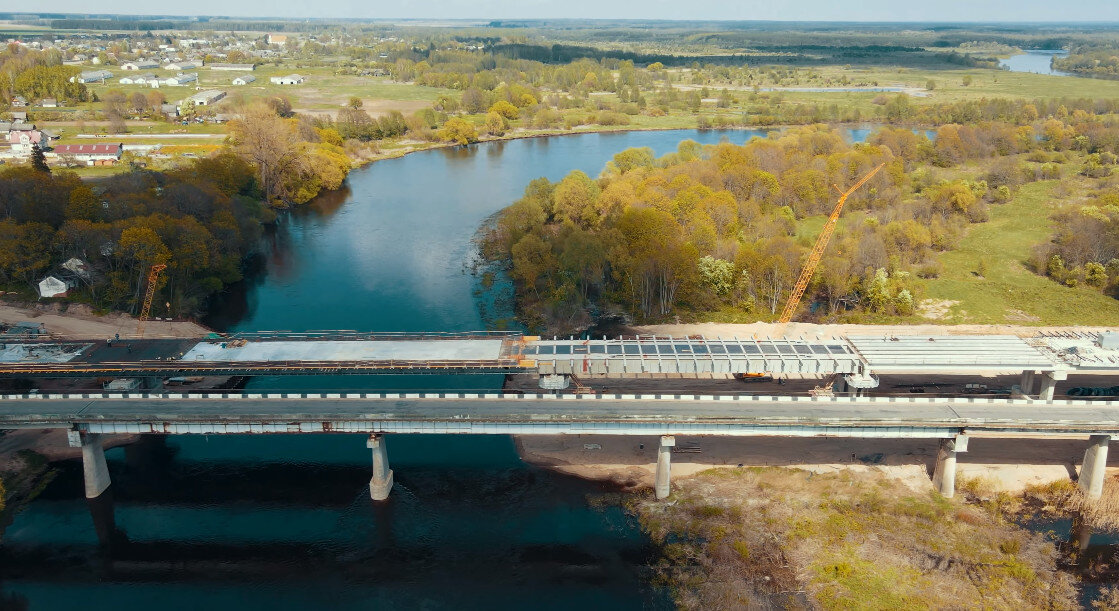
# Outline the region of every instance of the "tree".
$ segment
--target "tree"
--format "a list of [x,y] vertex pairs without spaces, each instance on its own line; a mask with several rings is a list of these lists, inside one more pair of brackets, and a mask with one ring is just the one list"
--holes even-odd
[[127,105],[127,98],[124,93],[118,90],[110,90],[102,96],[103,113],[106,119],[110,122],[109,129],[110,133],[124,133],[127,129],[124,121]]
[[491,135],[498,136],[504,135],[507,125],[505,118],[501,114],[494,112],[487,113],[486,124],[486,132]]
[[496,113],[508,120],[515,120],[519,114],[518,108],[506,100],[501,100],[493,104],[489,109],[489,113]]
[[38,144],[34,144],[32,147],[30,161],[31,167],[37,171],[49,174],[50,173],[50,169],[46,161],[44,153]]
[[285,199],[285,179],[298,175],[303,170],[303,144],[292,126],[266,105],[257,104],[247,107],[236,120],[231,122],[230,127],[234,150],[256,168],[266,201],[281,202]]
[[473,125],[461,118],[454,117],[447,120],[437,134],[442,141],[455,142],[461,145],[472,143],[478,141],[478,135]]
[[570,222],[577,226],[586,228],[598,226],[602,218],[597,205],[600,194],[599,185],[582,171],[577,170],[568,174],[560,183],[556,185],[554,193],[555,213],[557,220]]

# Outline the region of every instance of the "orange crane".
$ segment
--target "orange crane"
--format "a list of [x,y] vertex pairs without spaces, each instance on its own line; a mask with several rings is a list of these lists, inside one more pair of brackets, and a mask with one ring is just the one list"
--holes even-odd
[[831,215],[825,224],[815,244],[779,319],[780,331],[784,331],[784,326],[790,322],[831,238],[844,205],[849,196],[868,181],[880,170],[884,167],[885,163],[881,163],[845,192],[840,191],[838,186],[832,185],[840,195],[839,199]]
[[146,293],[137,327],[137,334],[138,338],[143,338],[145,329],[145,323],[149,317],[152,303],[156,287],[156,282],[160,273],[168,266],[165,264],[153,264],[151,268],[148,276]]

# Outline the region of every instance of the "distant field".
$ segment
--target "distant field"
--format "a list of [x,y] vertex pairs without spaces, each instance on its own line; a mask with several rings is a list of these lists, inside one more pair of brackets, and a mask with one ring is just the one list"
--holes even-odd
[[[303,68],[287,66],[261,66],[252,72],[216,71],[206,67],[188,72],[198,72],[199,80],[196,86],[178,87],[163,87],[159,89],[170,102],[176,102],[192,94],[198,89],[224,89],[230,98],[243,97],[258,97],[282,95],[289,97],[295,109],[307,111],[335,110],[348,102],[351,97],[360,97],[369,104],[378,106],[372,111],[398,109],[408,112],[416,110],[418,106],[425,106],[442,94],[461,95],[457,91],[393,82],[385,77],[364,77],[349,75],[334,75],[334,68]],[[116,89],[130,94],[137,91],[147,93],[152,88],[142,85],[123,85],[118,82],[121,77],[139,74],[110,67],[115,76],[104,84],[88,84],[90,90],[100,96],[110,90]],[[269,82],[269,77],[286,75],[296,73],[308,78],[302,85],[276,85]],[[245,74],[253,74],[257,80],[249,85],[233,86],[232,79]],[[173,72],[161,69],[153,71],[163,77],[170,76]]]

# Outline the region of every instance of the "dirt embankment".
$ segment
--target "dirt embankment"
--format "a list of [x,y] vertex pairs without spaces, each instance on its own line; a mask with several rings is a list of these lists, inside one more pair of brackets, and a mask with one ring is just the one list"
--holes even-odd
[[[700,437],[676,436],[676,447],[672,455],[672,477],[680,478],[713,468],[758,467],[792,467],[815,473],[879,473],[916,491],[932,490],[931,475],[937,451],[937,440],[919,439],[780,438],[774,437]],[[1006,439],[972,438],[967,451],[957,455],[957,481],[981,480],[987,488],[1009,492],[1021,492],[1027,488],[1076,478],[1087,445],[1085,440],[1040,438]],[[585,478],[611,481],[632,488],[652,487],[660,437],[626,436],[565,435],[561,436],[523,436],[516,439],[524,461]],[[1109,472],[1114,476],[1119,465],[1119,452],[1109,456]]]
[[[27,321],[43,324],[49,334],[60,337],[105,338],[113,337],[118,334],[123,337],[136,336],[138,320],[124,313],[100,315],[94,314],[89,306],[81,304],[71,304],[64,310],[59,303],[26,305],[22,304],[0,303],[0,323],[11,324]],[[197,323],[189,321],[172,321],[150,320],[145,325],[145,337],[163,337],[196,338],[203,337],[211,331]]]
[[713,323],[708,322],[636,326],[632,328],[635,333],[652,335],[680,337],[695,335],[710,337],[761,337],[781,335],[788,337],[828,338],[850,335],[1012,335],[1028,337],[1041,333],[1062,332],[1097,332],[1107,330],[1115,332],[1116,328],[1076,327],[1050,327],[1011,325],[943,325],[932,324],[912,325],[861,325],[839,324],[788,323],[783,330],[779,324],[758,322],[747,324]]

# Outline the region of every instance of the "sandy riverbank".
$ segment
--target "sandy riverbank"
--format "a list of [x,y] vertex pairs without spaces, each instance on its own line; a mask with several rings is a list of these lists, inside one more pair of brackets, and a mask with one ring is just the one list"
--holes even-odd
[[[20,429],[4,431],[0,436],[0,472],[7,471],[13,468],[17,453],[23,450],[30,450],[41,455],[51,462],[65,460],[80,459],[82,455],[80,448],[69,447],[66,429]],[[132,444],[140,438],[138,434],[122,434],[103,436],[103,444],[105,449]]]
[[[786,466],[819,473],[829,473],[844,470],[882,473],[915,489],[931,489],[931,473],[937,449],[937,439],[774,438],[770,437],[700,437],[676,436],[677,447],[672,456],[672,477],[684,477],[715,467]],[[524,461],[583,478],[610,481],[629,487],[652,487],[659,438],[654,436],[619,436],[561,435],[561,436],[517,436],[517,445]],[[1070,479],[1078,473],[1087,441],[1079,439],[1001,439],[973,438],[966,453],[958,454],[958,481],[982,477],[991,487],[1017,493],[1029,486]],[[1119,457],[1113,454],[1109,461],[1110,471],[1119,466]]]
[[[88,306],[81,304],[71,304],[64,312],[58,303],[35,305],[17,305],[0,303],[0,322],[10,324],[27,321],[42,323],[50,335],[59,337],[108,338],[118,334],[122,337],[131,337],[137,334],[137,319],[123,313],[96,315]],[[145,329],[145,337],[162,337],[195,338],[204,337],[211,331],[201,325],[190,321],[168,321],[148,320]]]

